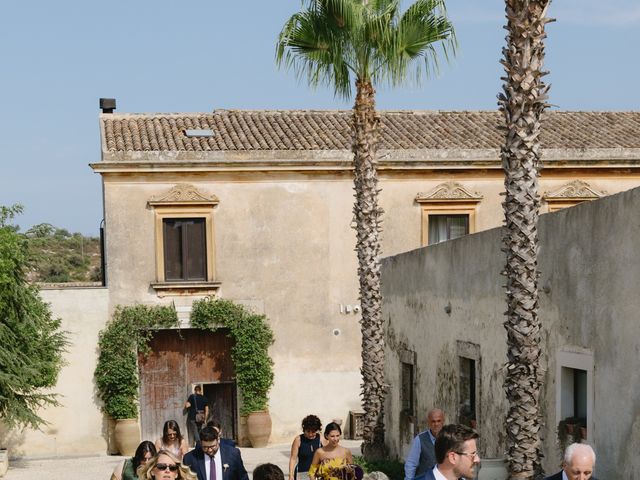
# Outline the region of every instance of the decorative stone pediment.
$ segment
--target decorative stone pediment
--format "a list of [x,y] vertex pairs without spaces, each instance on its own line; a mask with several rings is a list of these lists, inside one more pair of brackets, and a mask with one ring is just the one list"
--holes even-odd
[[476,203],[481,201],[483,197],[478,193],[470,191],[457,182],[447,182],[439,185],[432,190],[426,193],[418,193],[415,200],[419,203],[453,202]]
[[555,191],[547,192],[543,194],[543,199],[547,201],[584,200],[592,200],[600,198],[607,195],[607,191],[599,191],[590,186],[588,183],[581,180],[575,180],[564,185]]
[[197,190],[194,185],[185,183],[177,184],[167,192],[163,194],[154,196],[149,199],[148,203],[150,206],[161,205],[217,205],[219,202],[218,198],[214,195],[206,195]]

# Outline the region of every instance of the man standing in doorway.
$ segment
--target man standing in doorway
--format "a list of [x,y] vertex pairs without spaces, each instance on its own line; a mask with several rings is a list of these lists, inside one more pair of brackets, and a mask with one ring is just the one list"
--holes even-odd
[[200,442],[199,432],[209,415],[208,399],[202,395],[202,389],[200,385],[196,385],[194,388],[194,393],[190,395],[185,403],[184,408],[187,409],[187,426],[189,442],[189,446],[194,446],[196,442]]
[[420,475],[433,468],[436,462],[434,447],[437,435],[441,430],[444,424],[444,413],[441,409],[435,408],[428,412],[427,417],[428,429],[422,432],[414,438],[409,452],[405,461],[405,480],[411,480]]

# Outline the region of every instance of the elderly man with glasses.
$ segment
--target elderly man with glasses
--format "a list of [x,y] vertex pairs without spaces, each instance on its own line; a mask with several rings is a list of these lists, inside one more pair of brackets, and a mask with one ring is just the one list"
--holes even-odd
[[244,466],[240,452],[238,448],[219,442],[218,432],[212,427],[204,427],[200,433],[200,442],[199,447],[186,454],[183,459],[183,464],[189,466],[193,472],[197,474],[198,480],[249,480],[247,472]]
[[444,480],[475,479],[480,461],[480,457],[477,451],[477,445],[476,440],[480,437],[476,431],[464,425],[449,424],[443,427],[436,439],[435,446],[435,455],[437,464],[432,469],[427,471],[422,475],[415,480]]

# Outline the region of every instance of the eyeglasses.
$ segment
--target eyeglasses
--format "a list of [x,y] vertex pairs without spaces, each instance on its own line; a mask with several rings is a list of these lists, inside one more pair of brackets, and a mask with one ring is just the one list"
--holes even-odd
[[480,458],[479,454],[477,452],[455,452],[456,454],[461,455],[469,456],[469,458],[473,459],[477,457]]
[[216,441],[216,443],[212,445],[202,445],[202,449],[205,450],[212,450],[216,448],[218,446]]
[[161,471],[168,469],[172,472],[173,472],[177,471],[179,467],[178,466],[177,464],[171,464],[160,463],[156,464],[155,468]]

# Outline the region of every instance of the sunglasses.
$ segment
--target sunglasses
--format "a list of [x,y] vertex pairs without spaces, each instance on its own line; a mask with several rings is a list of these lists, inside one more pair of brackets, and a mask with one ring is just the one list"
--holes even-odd
[[171,464],[159,463],[157,464],[156,464],[155,468],[161,471],[168,469],[173,472],[177,471],[179,467],[178,466],[177,464]]

